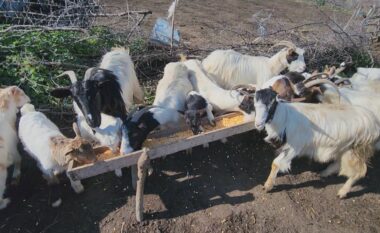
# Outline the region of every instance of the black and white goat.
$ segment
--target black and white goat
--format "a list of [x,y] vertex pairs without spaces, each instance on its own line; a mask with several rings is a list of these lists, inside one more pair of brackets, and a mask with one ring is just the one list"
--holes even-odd
[[270,88],[256,91],[255,102],[256,115],[255,120],[255,125],[258,130],[266,129],[267,134],[266,141],[270,141],[277,140],[282,142],[279,155],[274,159],[270,173],[264,187],[268,191],[272,190],[278,171],[285,172],[290,170],[291,162],[295,157],[303,156],[307,156],[318,162],[325,163],[330,161],[334,162],[321,174],[326,175],[337,173],[348,177],[347,181],[337,194],[340,198],[344,198],[356,181],[365,176],[367,169],[366,163],[374,153],[375,143],[378,141],[380,134],[379,128],[380,124],[372,112],[360,106],[317,104],[295,103],[284,103],[278,97],[277,93]]
[[101,113],[116,117],[123,119],[127,116],[127,112],[133,103],[142,103],[144,94],[141,88],[135,73],[134,66],[128,52],[124,49],[116,49],[105,54],[98,68],[92,68],[87,71],[84,80],[78,81],[73,71],[66,71],[61,75],[68,75],[72,83],[71,86],[57,88],[51,91],[52,95],[58,98],[73,97],[74,102],[81,111],[76,113],[82,115],[85,119],[88,125],[92,128],[100,127],[101,121]]
[[301,72],[305,70],[306,66],[304,59],[304,50],[296,47],[293,43],[285,41],[281,41],[274,46],[287,46],[271,57],[243,55],[233,50],[217,50],[213,52],[204,59],[202,63],[205,70],[209,73],[219,86],[226,89],[230,89],[240,84],[256,84],[258,89],[268,80],[282,71],[287,68],[291,71]]
[[201,127],[201,119],[203,115],[207,115],[210,123],[214,124],[214,118],[211,111],[211,107],[207,100],[198,93],[193,91],[193,87],[189,79],[189,71],[183,63],[179,62],[172,62],[165,66],[163,78],[159,82],[156,90],[156,94],[153,106],[148,107],[141,109],[130,115],[123,125],[123,129],[121,151],[124,154],[140,149],[148,134],[157,127],[175,127],[185,119],[190,126],[195,135],[203,131]]

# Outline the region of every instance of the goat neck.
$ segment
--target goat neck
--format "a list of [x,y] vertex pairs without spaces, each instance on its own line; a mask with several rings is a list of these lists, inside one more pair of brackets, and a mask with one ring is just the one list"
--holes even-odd
[[288,63],[286,59],[287,50],[285,49],[283,49],[281,50],[271,57],[269,59],[269,65],[272,76],[278,74],[286,68],[288,67]]

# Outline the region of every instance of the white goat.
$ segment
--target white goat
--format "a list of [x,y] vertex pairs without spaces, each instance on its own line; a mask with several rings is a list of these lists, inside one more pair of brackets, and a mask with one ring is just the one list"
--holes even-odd
[[296,47],[295,45],[289,42],[281,42],[276,45],[284,45],[288,47],[283,49],[271,57],[243,55],[233,50],[216,50],[204,59],[202,63],[206,71],[211,74],[213,79],[215,79],[216,83],[223,88],[230,89],[240,84],[256,84],[259,89],[268,80],[282,71],[287,68],[292,71],[302,72],[306,67],[304,60],[304,50]]
[[[19,126],[19,137],[25,149],[38,163],[39,167],[48,183],[50,185],[58,183],[57,175],[65,171],[70,160],[74,160],[80,162],[90,163],[95,161],[96,157],[90,142],[84,140],[79,137],[78,129],[73,127],[77,136],[73,139],[68,138],[63,135],[55,124],[48,119],[43,113],[35,111],[34,106],[30,104],[26,104],[21,109],[21,115]],[[77,194],[84,191],[83,186],[80,181],[74,181],[68,176],[72,187]],[[60,198],[52,203],[53,207],[57,207],[62,203]]]
[[291,161],[298,156],[308,156],[318,162],[324,163],[326,162],[335,161],[321,174],[325,176],[336,173],[340,170],[339,174],[349,178],[338,193],[339,198],[344,198],[356,181],[365,176],[367,169],[367,162],[374,152],[374,145],[378,141],[380,134],[380,124],[372,112],[362,107],[358,106],[320,104],[288,103],[283,103],[277,99],[277,94],[269,88],[260,90],[256,94],[255,102],[256,112],[255,125],[258,130],[262,130],[264,126],[268,135],[266,139],[268,141],[275,139],[282,141],[283,145],[280,150],[280,154],[275,159],[272,164],[272,168],[269,176],[265,184],[266,191],[272,190],[278,171],[285,172],[290,169]]
[[358,67],[357,69],[357,73],[356,73],[352,76],[352,80],[380,80],[380,68],[368,68]]
[[2,198],[6,187],[7,172],[7,168],[13,164],[15,165],[12,177],[17,184],[21,173],[21,157],[17,149],[18,138],[16,131],[16,115],[18,111],[18,108],[30,101],[30,99],[19,87],[14,86],[3,89],[0,89],[0,209],[4,208],[9,204],[10,200],[9,198]]
[[148,134],[157,127],[177,127],[180,122],[185,118],[182,115],[184,112],[186,121],[191,127],[194,134],[200,133],[201,129],[201,116],[206,113],[212,123],[214,119],[206,99],[199,94],[193,91],[193,87],[188,78],[189,72],[186,66],[180,62],[173,62],[165,65],[163,78],[159,81],[153,106],[146,108],[140,110],[130,116],[123,128],[123,137],[121,151],[125,154],[140,149]]
[[220,112],[237,111],[242,112],[245,116],[245,120],[249,120],[253,116],[254,110],[254,105],[253,96],[243,94],[236,90],[226,90],[220,87],[210,79],[206,71],[204,70],[200,61],[192,59],[183,62],[191,72],[189,78],[196,91],[197,91],[204,97],[205,97],[215,111]]

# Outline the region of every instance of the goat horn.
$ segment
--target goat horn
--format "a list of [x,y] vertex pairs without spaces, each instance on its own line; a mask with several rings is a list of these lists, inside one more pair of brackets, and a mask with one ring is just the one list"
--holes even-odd
[[343,82],[347,80],[349,80],[349,78],[341,78],[333,83],[337,84],[335,85],[338,85]]
[[315,73],[315,74],[311,76],[307,79],[306,78],[303,82],[305,85],[306,83],[311,81],[317,78],[318,77],[324,78],[323,77],[323,75],[327,75],[325,76],[329,77],[329,74],[325,73]]
[[84,80],[87,80],[91,75],[91,74],[95,68],[96,67],[90,67],[92,68],[88,68],[85,73],[84,78]]
[[305,85],[306,88],[309,88],[316,85],[326,83],[324,84],[328,84],[330,85],[335,89],[339,96],[339,101],[340,103],[340,99],[341,95],[339,89],[336,85],[337,84],[335,84],[329,80],[325,79],[316,79],[318,80],[314,80],[307,83]]
[[285,46],[292,49],[296,50],[296,45],[293,43],[289,41],[279,41],[278,43],[274,44],[271,48],[271,49],[278,46]]
[[71,81],[71,83],[73,83],[77,82],[77,78],[75,72],[71,70],[70,71],[66,71],[56,77],[61,77],[66,75],[69,76],[69,77]]

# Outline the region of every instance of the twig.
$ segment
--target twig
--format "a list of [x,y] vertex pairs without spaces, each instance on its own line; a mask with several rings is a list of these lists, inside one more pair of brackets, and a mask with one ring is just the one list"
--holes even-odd
[[84,29],[76,27],[50,27],[46,26],[28,25],[13,25],[1,31],[0,32],[0,33],[4,33],[14,31],[77,31],[82,32],[87,34],[89,32],[85,29]]
[[177,6],[178,0],[175,0],[175,3],[172,17],[171,28],[171,49],[170,51],[172,55],[173,48],[173,44],[174,30],[175,14],[175,13]]
[[152,11],[148,10],[145,10],[141,11],[127,11],[119,13],[115,13],[111,14],[103,13],[91,14],[91,16],[96,17],[106,17],[117,16],[119,17],[131,14],[141,14],[145,15],[152,14]]
[[339,28],[339,29],[347,38],[352,44],[355,48],[359,48],[358,47],[355,42],[354,42],[349,34],[335,21],[323,11],[320,7],[316,6],[317,8],[320,12],[322,14],[330,21],[336,26]]
[[[30,61],[32,62],[28,62],[27,65],[37,65],[54,66],[62,66],[66,67],[79,68],[84,69],[89,68],[88,66],[84,65],[75,64],[71,63],[57,62],[39,61]],[[16,66],[21,67],[19,66],[24,66],[27,64],[17,63],[7,63],[7,65]]]
[[129,41],[129,39],[137,27],[140,26],[140,25],[147,15],[148,14],[144,14],[139,20],[132,28],[128,34],[126,38],[126,41]]

